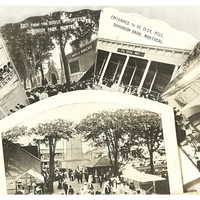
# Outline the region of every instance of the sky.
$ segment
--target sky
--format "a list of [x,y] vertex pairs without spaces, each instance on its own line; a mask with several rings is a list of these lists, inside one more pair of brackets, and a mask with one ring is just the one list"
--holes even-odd
[[[28,127],[29,128],[31,128],[35,126],[40,123],[44,123],[47,121],[51,121],[59,118],[62,119],[68,120],[75,123],[75,124],[80,122],[80,120],[81,120],[89,114],[100,111],[105,110],[115,111],[116,109],[120,109],[127,108],[127,106],[123,105],[116,104],[94,103],[84,103],[80,104],[73,104],[65,106],[54,108],[56,109],[51,109],[29,118],[21,123],[20,124],[20,125],[24,125]],[[31,142],[33,141],[34,135],[33,137],[29,136],[25,137],[19,137],[18,141],[20,144],[27,145]],[[83,152],[85,152],[92,148],[88,147],[88,143],[84,143],[82,144]],[[57,145],[58,147],[62,147],[63,143],[61,140]]]
[[[121,4],[108,4],[103,0],[99,2],[95,3],[91,1],[84,1],[84,5],[81,1],[76,1],[68,2],[66,7],[66,1],[61,1],[59,0],[55,1],[59,4],[51,4],[51,2],[45,3],[45,1],[41,1],[44,3],[40,3],[36,0],[34,5],[32,4],[25,4],[18,1],[17,5],[13,3],[9,4],[9,2],[13,2],[8,0],[4,4],[0,3],[0,26],[6,23],[19,22],[31,16],[35,16],[44,15],[54,11],[73,11],[82,9],[86,8],[95,10],[104,8],[105,7],[111,7],[116,9],[122,12],[131,13],[135,13],[149,18],[163,21],[167,23],[174,28],[186,32],[190,34],[197,39],[200,40],[200,4],[194,4],[192,0],[187,3],[182,2],[177,4],[176,1],[170,1],[164,5],[157,2],[159,1],[143,1],[135,2],[131,4],[124,0],[123,3],[120,1]],[[79,4],[76,2],[81,2]]]

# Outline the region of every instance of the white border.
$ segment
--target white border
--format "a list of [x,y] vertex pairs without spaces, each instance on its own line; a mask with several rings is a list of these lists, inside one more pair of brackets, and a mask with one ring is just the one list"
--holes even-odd
[[[137,97],[116,92],[112,92],[92,90],[86,90],[82,91],[77,91],[66,93],[52,97],[46,99],[28,106],[25,108],[5,118],[0,121],[0,131],[1,133],[5,131],[16,124],[21,123],[25,120],[31,117],[41,113],[48,110],[63,106],[66,106],[71,104],[92,103],[108,103],[128,106],[132,107],[136,107],[147,110],[155,112],[161,114],[162,118],[163,126],[163,130],[167,160],[169,178],[170,186],[170,190],[171,194],[179,194],[183,193],[183,187],[181,173],[180,163],[175,130],[173,109],[170,107],[164,104]],[[1,181],[5,183],[0,185],[0,194],[6,194],[6,186],[4,169],[3,162],[3,153],[1,150],[0,161],[0,173]],[[2,148],[1,134],[0,135],[0,148]]]

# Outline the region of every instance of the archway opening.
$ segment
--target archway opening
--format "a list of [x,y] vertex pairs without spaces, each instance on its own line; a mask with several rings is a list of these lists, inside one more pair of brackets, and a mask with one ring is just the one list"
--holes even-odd
[[53,72],[51,75],[51,83],[53,84],[57,84],[57,79],[55,74]]

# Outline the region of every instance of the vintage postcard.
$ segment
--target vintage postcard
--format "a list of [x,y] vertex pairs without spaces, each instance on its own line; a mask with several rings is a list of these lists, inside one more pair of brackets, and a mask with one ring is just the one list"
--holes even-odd
[[[8,23],[1,26],[0,29],[1,38],[5,45],[10,55],[9,59],[4,56],[4,48],[0,44],[1,52],[1,68],[10,63],[15,66],[18,76],[7,84],[5,88],[4,86],[11,78],[2,73],[1,90],[2,96],[6,98],[1,99],[0,118],[4,117],[15,112],[28,105],[44,99],[58,94],[85,88],[90,86],[92,81],[90,80],[81,84],[77,84],[77,82],[93,73],[95,58],[96,45],[98,29],[100,10],[93,10],[85,9],[72,12],[58,11],[52,12],[45,15],[37,16],[33,16],[16,23]],[[12,89],[16,84],[20,85],[17,91]],[[17,77],[18,82],[14,81]],[[7,95],[11,93],[12,91],[12,95]]]
[[[140,15],[120,12],[111,8],[105,8],[101,10],[80,10],[76,12],[54,12],[44,15],[28,18],[18,23],[12,23],[1,26],[2,43],[0,51],[2,60],[2,66],[11,64],[14,73],[10,73],[9,79],[2,76],[2,87],[7,90],[0,89],[2,99],[0,109],[1,119],[9,115],[8,119],[4,119],[0,124],[2,136],[2,146],[4,150],[0,160],[1,168],[1,193],[14,194],[41,194],[64,194],[69,192],[69,185],[74,190],[74,194],[99,193],[104,194],[108,191],[112,194],[175,194],[183,192],[182,185],[199,177],[199,173],[195,171],[191,176],[187,168],[191,163],[199,169],[198,114],[198,62],[199,47],[198,40],[186,33],[176,30],[164,22],[147,18]],[[111,145],[116,137],[113,127],[109,128],[109,134],[100,131],[105,127],[116,125],[119,119],[129,114],[129,121],[124,117],[126,134],[121,130],[123,138],[118,137],[120,142],[118,156],[114,152]],[[66,133],[66,138],[61,134],[56,146],[47,144],[49,136],[45,130],[46,125],[54,124],[53,121],[58,124],[63,124],[61,133]],[[142,131],[158,130],[157,135],[150,135],[155,138],[144,138]],[[183,183],[181,180],[180,165],[176,143],[177,139],[181,147],[181,164]],[[135,126],[129,124],[132,119],[131,114],[137,116],[136,120],[145,120]],[[98,116],[99,122],[104,122],[99,126],[94,126],[96,120],[88,116]],[[108,92],[92,91],[72,92],[76,90],[106,90]],[[159,128],[147,123],[158,121]],[[71,132],[66,131],[65,123],[69,125],[73,124],[70,128]],[[15,151],[22,155],[22,159],[18,159]],[[50,154],[50,146],[55,150],[54,154]],[[91,124],[95,131],[89,134]],[[153,148],[149,148],[149,142],[154,142]],[[54,176],[52,176],[52,167],[55,167]],[[176,126],[174,131],[174,113]],[[161,105],[158,101],[169,105]],[[107,137],[110,133],[113,139]],[[62,94],[70,91],[71,94]],[[11,84],[13,78],[15,85]],[[23,133],[27,136],[22,138]],[[131,138],[130,143],[126,142]],[[43,131],[43,135],[38,134]],[[189,156],[190,160],[184,156]],[[61,173],[64,178],[60,178]]]
[[29,105],[29,102],[26,94],[15,66],[8,51],[2,38],[0,34],[0,119],[2,119],[7,116],[23,108],[28,105]]
[[199,134],[200,128],[200,123],[199,119],[200,111],[199,106],[200,108],[199,102],[200,86],[199,69],[200,64],[199,60],[200,56],[200,43],[198,43],[191,52],[187,59],[180,67],[178,71],[176,76],[165,89],[162,95],[162,98],[167,101],[169,105],[175,107],[176,116],[175,118],[178,129],[177,130],[178,136],[178,140],[179,144],[182,149],[190,159],[195,166],[200,170],[200,138]]
[[3,153],[2,157],[5,171],[1,172],[5,179],[4,186],[6,194],[119,194],[178,194],[183,193],[182,176],[175,131],[173,109],[167,105],[149,100],[129,95],[105,91],[86,90],[82,91],[76,91],[55,96],[36,103],[27,107],[0,121],[2,145]]
[[189,54],[198,41],[197,39],[187,33],[174,29],[164,22],[157,20],[152,20],[137,14],[126,13],[110,8],[104,8],[101,12],[97,45],[97,57],[95,65],[95,87],[102,90],[113,91],[130,94],[149,99],[162,102],[163,100],[160,96],[169,82],[174,78],[180,65],[186,60]]

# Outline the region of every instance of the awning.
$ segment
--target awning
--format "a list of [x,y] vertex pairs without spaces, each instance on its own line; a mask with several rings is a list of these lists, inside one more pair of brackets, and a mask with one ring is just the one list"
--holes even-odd
[[12,181],[9,183],[11,184],[18,181],[20,179],[24,177],[26,177],[26,175],[28,175],[35,178],[40,182],[44,183],[44,177],[40,174],[37,172],[31,169],[29,170],[16,178]]
[[147,182],[151,182],[165,180],[165,178],[150,174],[142,173],[138,171],[137,170],[130,167],[127,167],[123,172],[122,176],[121,177],[127,178],[133,180],[143,183]]

